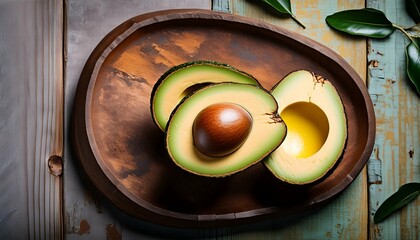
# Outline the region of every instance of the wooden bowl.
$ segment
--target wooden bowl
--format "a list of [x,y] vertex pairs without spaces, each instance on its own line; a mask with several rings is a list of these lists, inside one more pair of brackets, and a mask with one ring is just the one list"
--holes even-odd
[[[330,49],[314,41],[282,28],[239,16],[205,10],[167,10],[134,17],[114,29],[98,44],[86,63],[80,78],[75,98],[72,126],[72,139],[76,155],[90,180],[112,203],[128,214],[154,223],[187,228],[227,225],[298,213],[320,206],[344,190],[354,179],[362,169],[372,152],[375,135],[375,121],[373,107],[364,83],[350,65]],[[327,77],[336,87],[343,101],[348,121],[348,141],[340,162],[321,180],[309,185],[297,186],[286,184],[277,179],[260,163],[232,176],[223,178],[209,178],[197,176],[180,169],[170,160],[165,149],[164,135],[153,122],[150,111],[150,101],[151,89],[159,77],[172,66],[194,60],[212,60],[229,64],[256,77],[268,90],[287,74],[298,69],[306,69]]]

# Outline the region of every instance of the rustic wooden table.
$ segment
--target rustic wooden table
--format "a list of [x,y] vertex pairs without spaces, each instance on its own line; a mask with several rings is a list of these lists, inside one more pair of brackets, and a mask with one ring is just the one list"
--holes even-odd
[[[326,25],[324,17],[341,10],[370,7],[382,10],[392,22],[405,26],[415,25],[406,13],[403,1],[381,0],[330,1],[326,0],[312,1],[291,1],[293,12],[308,27],[304,30],[291,19],[277,15],[256,1],[244,0],[213,0],[152,1],[110,0],[22,1],[0,0],[0,180],[0,239],[158,239],[166,238],[221,239],[420,239],[419,212],[420,200],[416,200],[378,225],[373,223],[373,215],[380,204],[404,183],[420,181],[419,98],[409,83],[406,75],[404,49],[409,41],[398,31],[387,39],[379,40],[351,37],[335,32]],[[196,8],[227,12],[254,18],[286,28],[320,42],[337,52],[353,67],[367,84],[375,109],[377,129],[375,147],[367,166],[344,192],[326,206],[306,214],[283,219],[273,219],[252,224],[212,229],[199,229],[189,230],[164,227],[128,217],[103,198],[84,178],[77,165],[69,138],[69,126],[75,91],[82,69],[88,56],[101,39],[117,25],[134,16],[147,12],[173,8]],[[63,156],[63,167],[60,161],[49,161],[51,155]]]

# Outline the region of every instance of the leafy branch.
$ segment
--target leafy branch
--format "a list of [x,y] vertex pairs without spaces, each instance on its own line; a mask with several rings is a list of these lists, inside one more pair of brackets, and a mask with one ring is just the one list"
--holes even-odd
[[[385,38],[392,34],[395,30],[401,31],[411,42],[406,46],[405,51],[407,61],[406,66],[407,75],[416,88],[420,95],[420,6],[420,2],[416,0],[406,0],[406,9],[411,18],[418,24],[410,28],[405,28],[389,21],[383,12],[372,8],[368,8],[342,11],[332,14],[325,19],[328,25],[337,30],[353,35],[363,36],[373,38]],[[401,208],[416,198],[420,193],[420,183],[408,183],[403,185],[393,194],[385,200],[377,210],[373,218],[374,223],[378,223],[394,212]],[[296,22],[304,28],[305,27],[296,17],[291,11],[290,0],[263,0],[261,1],[273,8],[280,13],[286,14],[293,18]]]
[[[388,20],[384,13],[378,10],[369,8],[354,10],[348,10],[335,13],[327,17],[326,21],[328,25],[337,30],[353,35],[363,36],[373,38],[385,38],[392,34],[395,30],[401,31],[411,42],[405,47],[406,60],[406,70],[409,78],[416,88],[418,94],[420,94],[420,24],[409,28],[404,28]],[[416,198],[420,193],[420,183],[408,183],[401,186],[398,190],[384,201],[376,211],[374,217],[374,223],[378,223],[394,212],[401,208]],[[420,2],[415,0],[407,0],[406,3],[408,13],[417,24],[420,22]]]
[[[408,13],[418,25],[408,28],[403,27],[391,22],[382,11],[370,8],[343,11],[327,16],[326,21],[328,25],[335,29],[348,34],[362,36],[379,39],[388,37],[396,30],[401,31],[411,42],[405,47],[406,61],[406,70],[409,78],[416,89],[418,94],[420,94],[420,5],[420,1],[416,0],[406,0],[406,9]],[[393,194],[383,202],[374,215],[374,223],[378,223],[394,212],[401,208],[416,198],[420,193],[420,183],[408,183],[403,185]],[[277,11],[289,15],[304,28],[306,27],[292,13],[289,0],[261,0],[272,7]]]
[[[419,25],[417,25],[407,29],[388,20],[384,13],[378,10],[370,8],[364,8],[366,9],[349,10],[338,12],[326,17],[326,21],[328,25],[337,30],[353,35],[363,36],[373,38],[385,38],[392,34],[396,30],[401,31],[411,42],[405,47],[406,59],[406,70],[409,78],[419,94],[420,94],[420,38]],[[420,20],[420,11],[409,11],[409,13],[415,21]],[[412,5],[416,5],[418,10],[417,2],[413,0],[408,0]]]

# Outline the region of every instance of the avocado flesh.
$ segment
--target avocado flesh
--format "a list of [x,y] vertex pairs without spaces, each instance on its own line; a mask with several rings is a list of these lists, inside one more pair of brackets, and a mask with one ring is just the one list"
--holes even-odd
[[[242,170],[260,161],[278,147],[284,139],[286,132],[286,127],[284,123],[277,113],[277,101],[266,91],[253,85],[232,83],[220,83],[210,85],[199,90],[182,101],[171,115],[166,132],[166,146],[169,154],[174,162],[180,167],[188,171],[198,175],[213,177],[220,177],[229,175]],[[249,112],[253,119],[251,130],[247,138],[240,148],[234,152],[226,156],[220,157],[210,157],[199,152],[194,146],[192,129],[195,118],[200,111],[208,106],[222,102],[238,104]]]
[[229,65],[211,61],[198,61],[181,64],[170,69],[157,81],[152,91],[151,102],[151,108],[153,119],[160,129],[164,132],[171,113],[182,99],[189,94],[211,83],[226,82],[233,82],[249,84],[259,86],[258,81],[250,75],[240,71]]
[[279,104],[279,114],[283,117],[288,129],[288,135],[282,145],[267,157],[264,162],[268,169],[278,178],[284,181],[294,184],[305,184],[313,182],[324,176],[335,164],[342,154],[346,142],[347,134],[347,123],[343,105],[340,98],[334,86],[326,79],[305,70],[299,70],[288,75],[277,85],[272,89],[271,93],[277,100]]
[[317,152],[324,144],[329,132],[328,120],[324,112],[319,107],[312,103],[306,102],[296,102],[286,107],[280,114],[287,125],[289,134],[286,137],[285,141],[283,142],[283,146],[288,153],[297,157],[302,158],[309,157]]

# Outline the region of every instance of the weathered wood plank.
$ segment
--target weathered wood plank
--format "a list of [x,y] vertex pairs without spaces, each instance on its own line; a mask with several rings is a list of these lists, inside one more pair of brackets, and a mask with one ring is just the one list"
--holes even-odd
[[[419,225],[420,213],[420,201],[416,200],[380,223],[375,225],[373,221],[373,216],[380,204],[403,184],[420,180],[420,158],[418,153],[420,148],[419,130],[420,117],[419,113],[420,105],[419,97],[410,83],[405,71],[405,47],[410,40],[397,30],[389,38],[381,40],[369,40],[368,51],[368,59],[369,63],[368,74],[369,91],[374,102],[377,121],[377,135],[374,152],[369,162],[370,206],[370,231],[372,239],[419,239],[420,235]],[[378,9],[384,12],[391,22],[407,27],[415,24],[406,13],[404,1],[377,1],[369,0],[367,6]]]
[[[273,220],[257,224],[227,228],[188,231],[157,226],[132,219],[121,213],[101,197],[80,176],[68,142],[66,142],[66,156],[65,207],[66,237],[70,239],[99,238],[120,239],[157,238],[178,236],[184,238],[250,239],[256,238],[273,239],[283,238],[298,239],[334,239],[399,238],[418,239],[418,201],[406,208],[392,220],[374,226],[369,218],[367,172],[363,171],[351,186],[336,200],[324,208],[304,216]],[[386,77],[391,66],[400,65],[403,60],[400,56],[385,63],[379,57],[385,56],[390,58],[395,54],[386,47],[396,48],[397,44],[402,49],[406,43],[396,42],[391,38],[385,42],[377,41],[377,47],[370,43],[369,54],[369,88],[374,82],[376,73],[379,87],[372,87],[371,96],[377,105],[378,123],[379,138],[369,166],[370,176],[375,176],[383,183],[370,185],[370,208],[375,211],[378,203],[382,201],[405,181],[419,181],[419,159],[415,149],[419,145],[418,130],[418,102],[412,93],[405,94],[410,87],[395,87],[404,74],[403,70],[398,70],[398,77]],[[80,72],[87,57],[101,38],[115,26],[130,17],[141,13],[165,8],[186,7],[210,8],[209,1],[169,1],[133,3],[121,0],[113,2],[66,0],[68,19],[66,44],[67,42],[66,102],[65,117],[70,117],[74,92]],[[212,2],[215,10],[224,11],[256,18],[286,27],[323,43],[341,54],[356,70],[364,79],[366,75],[366,41],[362,38],[354,38],[334,32],[327,27],[324,20],[327,15],[340,10],[364,7],[364,1],[292,1],[292,8],[297,16],[306,26],[305,31],[289,18],[280,18],[271,11],[266,11],[255,1],[233,0],[217,0]],[[401,12],[403,8],[387,1],[386,9]],[[374,159],[383,165],[376,174],[373,167]],[[384,1],[380,2],[371,0],[369,4],[385,6]],[[384,94],[391,94],[393,99],[390,103],[385,99]],[[394,131],[385,132],[386,129],[399,129]],[[384,162],[388,157],[394,161]]]
[[62,62],[63,20],[63,5],[61,1],[0,1],[0,139],[0,188],[2,193],[0,197],[0,239],[62,239],[62,217],[61,210],[62,179],[49,173],[48,163],[49,155],[62,155],[63,135],[63,76]]
[[[154,1],[96,0],[92,1],[76,0],[65,0],[67,17],[66,30],[66,71],[65,76],[66,80],[65,89],[65,119],[70,120],[73,104],[75,90],[83,67],[89,55],[104,36],[119,24],[130,18],[143,13],[172,8],[197,8],[210,9],[210,0]],[[79,174],[80,170],[72,153],[70,144],[66,138],[65,146],[66,150],[65,155],[65,164],[64,199],[66,239],[147,239],[149,234],[168,237],[174,234],[189,235],[194,233],[185,232],[153,225],[133,219],[120,212],[112,205],[100,196],[92,186]],[[68,122],[65,127],[67,135],[69,131]]]
[[[215,10],[228,11],[232,13],[260,19],[267,22],[290,29],[294,30],[300,34],[307,36],[324,44],[337,52],[350,63],[363,79],[365,79],[366,73],[366,43],[365,39],[357,39],[343,35],[329,29],[325,22],[325,17],[337,11],[354,8],[364,8],[365,2],[361,0],[357,1],[292,1],[292,9],[296,16],[306,26],[305,30],[290,18],[281,17],[256,1],[228,0],[225,1],[219,0],[212,3]],[[247,234],[243,234],[246,236],[250,235],[263,239],[276,239],[280,238],[291,239],[366,239],[368,234],[368,224],[367,220],[368,208],[367,204],[368,200],[366,169],[364,169],[360,175],[348,189],[333,202],[319,211],[291,221],[290,219],[284,220],[273,221],[271,227],[268,227],[269,231],[257,231]]]

